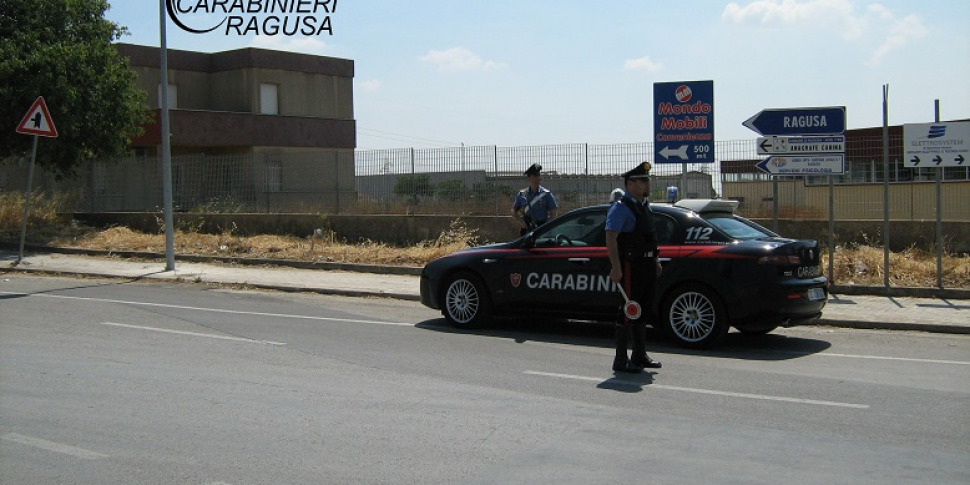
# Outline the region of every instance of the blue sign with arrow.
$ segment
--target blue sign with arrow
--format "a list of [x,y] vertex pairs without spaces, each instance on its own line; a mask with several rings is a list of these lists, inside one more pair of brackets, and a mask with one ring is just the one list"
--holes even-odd
[[743,122],[744,126],[762,135],[833,135],[844,134],[846,127],[846,120],[845,107],[823,107],[813,108],[765,109]]
[[714,86],[712,80],[702,81],[668,82],[654,83],[654,163],[713,163],[715,154],[714,145]]

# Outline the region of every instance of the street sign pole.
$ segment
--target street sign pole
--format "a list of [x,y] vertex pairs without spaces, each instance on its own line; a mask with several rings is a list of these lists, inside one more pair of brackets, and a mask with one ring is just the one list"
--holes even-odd
[[[944,171],[944,167],[937,167],[936,194],[937,219],[936,224],[937,258],[937,287],[943,289],[942,274],[943,241],[942,222],[942,182]],[[934,102],[935,110],[935,122],[940,122],[940,107],[939,98]]]
[[760,170],[772,175],[774,231],[778,233],[779,205],[779,192],[777,176],[827,176],[829,188],[829,210],[828,267],[829,281],[834,281],[835,230],[834,223],[834,175],[845,174],[845,145],[846,111],[844,106],[764,109],[749,118],[741,124],[762,136],[756,142],[758,155],[770,155],[755,166]]
[[18,257],[13,266],[19,265],[23,259],[30,202],[30,198],[32,190],[32,180],[38,144],[38,136],[57,137],[57,132],[43,96],[39,96],[29,109],[15,131],[21,134],[33,135],[33,140],[30,164],[29,164],[26,188]]
[[888,102],[889,84],[883,85],[883,164],[884,186],[884,269],[884,286],[888,296],[890,287],[889,268],[890,225],[889,221],[890,217],[889,177],[890,179],[889,166],[889,145],[888,122]]
[[160,14],[161,87],[161,151],[163,166],[162,170],[163,180],[163,197],[166,255],[166,271],[175,271],[173,208],[170,143],[170,128],[168,90],[168,67],[165,2],[159,0]]
[[32,188],[32,179],[38,143],[38,135],[34,135],[31,158],[29,165],[25,194],[25,198],[22,222],[18,258],[13,266],[19,265],[23,258],[28,217],[29,213],[30,199]]

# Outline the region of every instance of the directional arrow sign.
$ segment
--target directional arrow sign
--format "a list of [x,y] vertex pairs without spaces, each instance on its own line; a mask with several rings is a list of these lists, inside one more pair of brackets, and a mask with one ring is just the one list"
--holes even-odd
[[845,136],[823,136],[789,137],[773,136],[771,137],[759,137],[757,140],[758,154],[762,155],[783,154],[837,153],[844,153],[845,149]]
[[687,154],[688,145],[684,144],[674,149],[668,146],[664,146],[660,151],[660,153],[664,158],[669,160],[675,157],[680,159],[680,161],[685,162],[689,161],[688,152]]
[[816,156],[771,156],[758,163],[756,167],[765,172],[774,175],[835,175],[844,173],[844,155],[818,155]]
[[846,124],[845,107],[823,107],[816,108],[765,109],[743,122],[744,126],[762,135],[837,135],[845,132]]
[[904,124],[904,166],[908,168],[967,166],[966,159],[970,154],[970,122],[955,122],[949,123]]

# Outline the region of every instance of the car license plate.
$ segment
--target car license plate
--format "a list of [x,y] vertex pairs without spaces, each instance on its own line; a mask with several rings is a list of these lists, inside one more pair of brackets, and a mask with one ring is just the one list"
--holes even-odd
[[809,288],[808,291],[808,299],[811,301],[815,301],[825,299],[825,294],[824,289],[820,288]]
[[812,278],[820,276],[822,275],[821,267],[816,265],[817,266],[802,266],[797,269],[797,273],[798,277],[803,278]]

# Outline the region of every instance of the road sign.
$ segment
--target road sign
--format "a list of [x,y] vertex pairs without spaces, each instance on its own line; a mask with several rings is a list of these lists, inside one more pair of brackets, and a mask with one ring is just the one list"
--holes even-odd
[[817,155],[795,156],[771,156],[759,162],[756,166],[764,172],[775,175],[836,175],[844,173],[844,155]]
[[836,135],[844,133],[846,125],[845,107],[823,107],[819,108],[805,108],[765,109],[743,122],[744,126],[762,135]]
[[714,118],[713,81],[678,82],[654,83],[654,162],[659,163],[714,163]]
[[758,137],[757,142],[757,154],[762,155],[785,154],[845,153],[845,136],[818,136],[792,137],[772,136],[770,137]]
[[37,98],[16,129],[17,133],[49,137],[57,137],[58,134],[51,117],[43,97],[42,96]]
[[970,166],[970,122],[904,124],[904,167],[908,168]]

